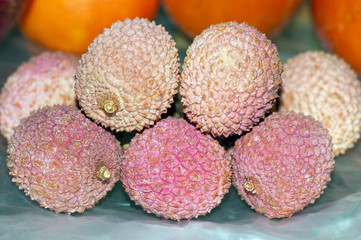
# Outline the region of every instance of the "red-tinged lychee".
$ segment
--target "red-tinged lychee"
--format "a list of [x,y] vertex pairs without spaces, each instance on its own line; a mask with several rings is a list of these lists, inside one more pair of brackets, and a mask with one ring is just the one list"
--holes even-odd
[[76,106],[76,99],[74,91],[75,75],[78,59],[73,55],[68,53],[47,51],[33,57],[29,60],[21,64],[14,73],[10,75],[4,85],[0,95],[0,129],[2,134],[8,140],[13,132],[13,128],[20,124],[20,119],[28,116],[30,112],[46,105],[63,104]]
[[15,25],[18,19],[18,17],[22,9],[25,2],[25,0],[0,0],[0,41],[4,38]]
[[8,147],[8,165],[12,179],[31,199],[37,201],[42,207],[51,209],[57,213],[62,212],[70,214],[76,212],[82,213],[86,209],[91,208],[111,190],[120,177],[120,164],[122,152],[119,142],[112,133],[88,119],[76,106],[55,105],[44,107],[32,112],[28,117],[22,119],[20,124],[15,128],[14,133],[10,139]]
[[113,23],[112,26],[99,35],[89,47],[87,53],[83,54],[77,71],[75,90],[81,108],[85,114],[96,122],[115,131],[139,131],[154,124],[170,106],[177,91],[179,79],[179,64],[178,51],[175,47],[175,43],[170,34],[162,26],[145,19],[136,18],[132,20],[128,19]]
[[357,76],[356,72],[343,60],[335,55],[321,51],[308,51],[300,54],[288,60],[284,67],[282,92],[281,93],[281,110],[300,112],[312,116],[323,124],[328,129],[332,139],[335,155],[345,154],[346,150],[352,148],[357,140],[360,138],[361,128],[361,83]]
[[334,168],[334,154],[332,150],[331,138],[326,128],[319,122],[315,120],[310,116],[305,116],[301,113],[281,112],[270,115],[250,132],[239,138],[236,142],[232,158],[233,182],[242,198],[254,209],[269,218],[278,218],[289,217],[315,201],[322,193],[331,179],[331,173]]
[[205,135],[185,120],[169,117],[160,121],[156,125],[137,134],[131,141],[129,146],[125,152],[124,159],[122,163],[121,179],[127,193],[136,204],[142,206],[145,211],[167,219],[177,220],[194,218],[209,213],[214,207],[218,206],[231,185],[230,157],[219,143],[209,135]]
[[278,92],[281,82],[282,64],[276,46],[262,33],[245,23],[228,22],[213,25],[197,36],[187,50],[182,72],[180,92],[185,113],[189,120],[194,123],[204,132],[209,132],[214,136],[227,136],[235,134],[240,134],[251,129],[254,124],[258,123],[272,106],[278,96]]

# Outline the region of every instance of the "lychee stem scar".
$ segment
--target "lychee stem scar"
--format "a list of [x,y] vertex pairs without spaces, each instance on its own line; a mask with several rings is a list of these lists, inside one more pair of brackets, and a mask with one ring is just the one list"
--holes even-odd
[[250,192],[255,193],[256,193],[254,186],[252,183],[253,182],[247,181],[246,181],[244,185],[245,189]]
[[110,172],[108,168],[106,166],[102,165],[98,168],[98,169],[96,173],[97,178],[103,181],[104,181],[110,178]]
[[115,113],[113,112],[117,111],[117,107],[116,103],[112,100],[110,99],[106,99],[108,100],[104,100],[102,107],[105,112],[108,113]]

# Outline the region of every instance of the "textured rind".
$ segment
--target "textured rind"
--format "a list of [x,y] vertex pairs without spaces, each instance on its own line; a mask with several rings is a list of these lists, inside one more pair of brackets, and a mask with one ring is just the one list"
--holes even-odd
[[26,62],[20,65],[14,73],[10,75],[5,83],[0,95],[0,129],[2,134],[9,140],[14,128],[20,123],[20,119],[28,116],[30,112],[46,105],[63,104],[76,106],[76,99],[74,91],[75,76],[76,68],[78,64],[78,60],[75,56],[68,53],[47,51],[33,57]]
[[[75,92],[83,111],[96,122],[117,131],[139,131],[152,125],[161,118],[161,114],[165,113],[170,106],[177,91],[179,79],[179,64],[178,51],[175,47],[175,43],[171,36],[163,27],[145,19],[136,18],[132,20],[128,19],[113,23],[111,28],[107,29],[95,39],[81,59],[76,76]],[[107,114],[100,106],[105,99],[112,99],[118,106],[118,111],[112,114]]]
[[288,60],[285,65],[282,77],[284,83],[282,87],[281,98],[281,110],[300,112],[313,116],[316,120],[321,121],[328,130],[332,138],[335,155],[344,154],[346,150],[352,148],[355,142],[360,138],[361,126],[361,84],[356,74],[345,61],[335,55],[319,51],[312,51],[300,54]]
[[[76,212],[82,213],[85,209],[92,207],[111,190],[120,177],[120,163],[122,151],[119,143],[113,134],[91,121],[75,106],[68,106],[55,105],[41,108],[31,113],[28,117],[21,120],[21,124],[16,128],[9,142],[8,149],[9,156],[7,165],[13,180],[32,200],[36,200],[42,207],[51,209],[57,213],[62,212],[70,214]],[[103,165],[107,167],[110,173],[110,178],[105,181],[99,180],[96,176],[97,169]]]
[[122,164],[121,179],[127,193],[136,204],[142,206],[145,211],[167,219],[178,220],[196,218],[209,212],[215,207],[219,205],[223,197],[227,193],[231,183],[230,157],[219,143],[210,136],[202,133],[184,119],[176,119],[169,117],[160,121],[150,129],[146,129],[134,137],[125,153]]
[[185,112],[189,120],[197,124],[198,128],[205,132],[210,132],[214,136],[240,134],[251,129],[254,124],[258,123],[272,106],[278,96],[278,92],[281,82],[282,65],[275,45],[256,29],[244,23],[228,22],[213,25],[196,37],[189,48],[182,67],[180,92]]
[[[322,193],[331,179],[331,173],[334,168],[334,155],[331,140],[327,130],[320,122],[316,121],[310,116],[305,116],[299,113],[287,112],[280,112],[269,116],[249,133],[243,136],[236,141],[232,159],[233,183],[241,196],[253,209],[269,218],[276,218],[289,217],[315,201]],[[246,190],[245,185],[247,181],[252,184],[255,192]]]

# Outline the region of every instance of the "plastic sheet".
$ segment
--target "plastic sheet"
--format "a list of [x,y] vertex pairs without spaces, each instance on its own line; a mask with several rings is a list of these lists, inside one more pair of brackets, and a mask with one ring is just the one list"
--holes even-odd
[[[124,191],[120,183],[103,199],[93,208],[86,211],[82,214],[69,215],[56,213],[40,207],[37,202],[31,200],[11,181],[6,164],[7,159],[6,150],[7,144],[5,139],[0,137],[0,240],[41,239],[87,239],[91,240],[124,239],[170,239],[174,240],[189,239],[207,240],[212,239],[343,239],[361,239],[361,165],[361,141],[344,155],[337,157],[335,169],[332,175],[332,180],[323,194],[316,202],[290,218],[278,219],[268,219],[262,215],[255,212],[238,196],[236,190],[232,187],[219,206],[212,210],[210,214],[189,221],[185,220],[178,222],[162,219],[144,212],[141,207],[135,206]],[[306,4],[280,37],[273,39],[279,50],[282,61],[300,52],[308,50],[321,49],[313,30]],[[7,78],[17,67],[20,63],[29,59],[29,57],[45,49],[23,38],[15,28],[12,33],[0,43],[0,80],[2,86]],[[177,31],[162,11],[155,21],[164,25],[173,35],[177,43],[182,60],[190,41]]]

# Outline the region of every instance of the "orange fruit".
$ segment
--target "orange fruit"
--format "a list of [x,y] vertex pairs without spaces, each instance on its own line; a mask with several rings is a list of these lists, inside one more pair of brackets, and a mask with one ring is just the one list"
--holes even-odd
[[190,37],[194,37],[213,24],[230,21],[245,22],[249,25],[253,26],[270,37],[279,33],[287,23],[292,15],[303,0],[218,0],[163,0],[163,5],[166,11],[180,28]]
[[335,53],[341,57],[347,62],[360,74],[361,72],[361,49],[360,45],[361,41],[361,1],[351,0],[312,0],[312,14],[316,30],[320,40],[323,45],[327,50]]
[[53,50],[58,50],[76,53],[82,53],[86,52],[88,46],[98,34],[102,33],[105,28],[109,28],[111,24],[119,20],[123,20],[126,18],[134,19],[135,17],[153,19],[158,11],[159,4],[159,0],[87,0],[27,0],[25,8],[21,15],[19,25],[25,36]]

